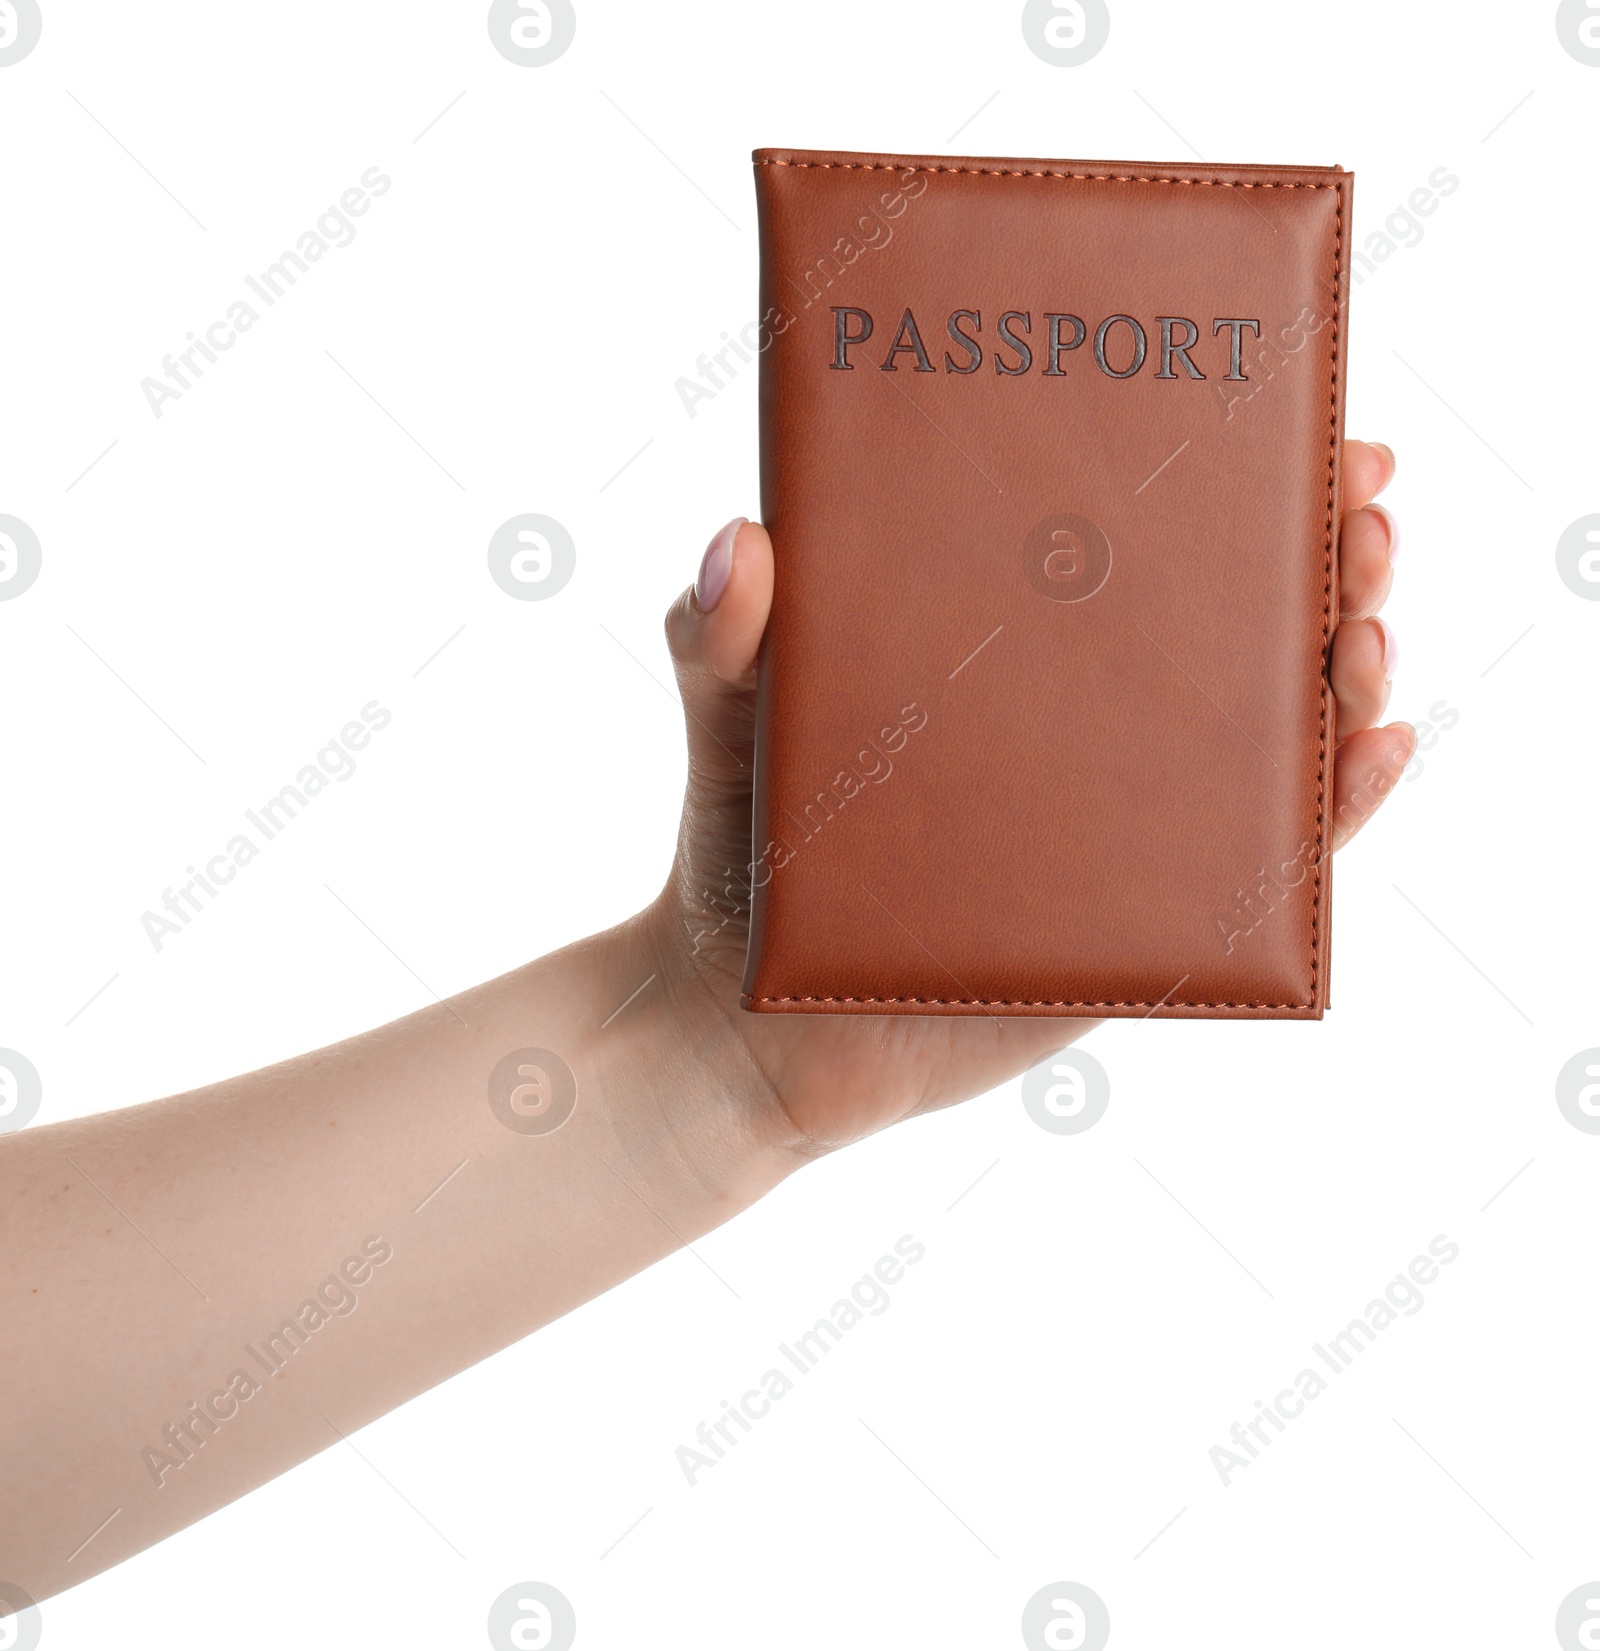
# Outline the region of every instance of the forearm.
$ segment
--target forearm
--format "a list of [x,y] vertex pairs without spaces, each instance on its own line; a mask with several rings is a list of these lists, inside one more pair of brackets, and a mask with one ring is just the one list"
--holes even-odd
[[[645,918],[566,950],[392,1025],[314,1054],[172,1100],[22,1133],[0,1149],[0,1217],[4,1230],[0,1307],[14,1347],[6,1368],[0,1548],[8,1576],[41,1598],[98,1571],[262,1483],[414,1395],[585,1301],[737,1213],[799,1162],[753,1098],[734,1043],[698,1003],[675,1002]],[[532,1048],[555,1051],[576,1075],[576,1107],[559,1128],[540,1134],[561,1112],[535,1081],[513,1107],[490,1108],[490,1075],[507,1054]],[[657,978],[618,1012],[652,971]]]

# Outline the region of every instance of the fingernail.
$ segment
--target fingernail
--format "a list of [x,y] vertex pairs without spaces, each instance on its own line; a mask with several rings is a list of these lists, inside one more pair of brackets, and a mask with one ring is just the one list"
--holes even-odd
[[1383,443],[1368,443],[1373,447],[1384,454],[1388,461],[1388,472],[1379,492],[1392,481],[1397,467],[1397,459],[1392,449]]
[[1383,667],[1385,684],[1392,682],[1396,674],[1400,657],[1397,637],[1393,627],[1386,621],[1380,618],[1375,621],[1380,629],[1383,641]]
[[734,542],[738,532],[748,519],[738,516],[728,523],[713,537],[704,554],[696,580],[695,591],[697,605],[705,614],[713,611],[726,589],[732,568]]
[[1397,560],[1400,544],[1400,534],[1397,522],[1393,514],[1384,506],[1374,501],[1365,507],[1376,514],[1384,521],[1387,532],[1387,557],[1392,568]]

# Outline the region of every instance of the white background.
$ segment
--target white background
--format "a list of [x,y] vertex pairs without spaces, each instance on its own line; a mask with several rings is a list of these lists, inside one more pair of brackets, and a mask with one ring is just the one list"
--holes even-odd
[[[504,1587],[542,1579],[575,1603],[580,1647],[1017,1645],[1023,1603],[1051,1581],[1080,1581],[1107,1602],[1117,1648],[1551,1645],[1557,1603],[1600,1571],[1593,1512],[1597,1154],[1554,1104],[1557,1070],[1600,1037],[1592,959],[1596,605],[1557,578],[1558,534],[1596,509],[1592,184],[1600,75],[1560,49],[1552,6],[1113,2],[1110,44],[1083,68],[1050,68],[1024,44],[1017,4],[579,4],[576,44],[548,68],[518,68],[491,49],[482,6],[46,3],[40,46],[0,76],[0,224],[4,224],[0,506],[40,535],[44,571],[0,616],[4,796],[0,1038],[41,1070],[44,1122],[174,1092],[335,1040],[429,1002],[429,992],[328,892],[331,886],[435,993],[447,994],[629,914],[660,887],[678,810],[683,750],[659,619],[725,518],[758,512],[753,368],[689,419],[673,382],[755,313],[756,250],[748,152],[755,144],[1059,157],[1343,164],[1355,169],[1357,246],[1442,165],[1461,185],[1354,293],[1348,431],[1395,446],[1403,549],[1390,611],[1405,650],[1392,715],[1459,714],[1338,869],[1335,1010],[1323,1024],[1120,1023],[1092,1034],[1113,1098],[1093,1131],[1061,1138],[1032,1124],[1013,1085],[814,1167],[687,1252],[363,1432],[359,1446],[438,1532],[345,1446],[44,1607],[46,1646],[476,1645]],[[360,761],[159,955],[138,920],[373,698],[394,714]],[[692,1490],[673,1454],[907,1232],[928,1252],[870,1318]],[[1442,1232],[1462,1251],[1403,1319],[1226,1489],[1206,1454]],[[393,178],[350,245],[327,256],[159,421],[138,388],[372,165]],[[577,574],[552,601],[513,602],[487,576],[488,535],[521,511],[554,515],[577,541]]]

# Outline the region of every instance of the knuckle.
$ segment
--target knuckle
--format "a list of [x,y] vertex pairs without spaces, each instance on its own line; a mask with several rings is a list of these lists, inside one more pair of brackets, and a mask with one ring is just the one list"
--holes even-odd
[[692,590],[686,588],[667,610],[663,627],[669,650],[675,662],[686,661],[690,654],[694,615],[691,610]]

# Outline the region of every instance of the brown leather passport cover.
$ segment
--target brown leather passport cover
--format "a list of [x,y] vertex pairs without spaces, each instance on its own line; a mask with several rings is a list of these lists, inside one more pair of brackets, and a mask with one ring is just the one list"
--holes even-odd
[[1351,175],[1339,169],[884,156],[767,150],[754,155],[761,235],[761,321],[744,342],[760,349],[762,506],[777,557],[775,598],[760,665],[746,1009],[771,1012],[1319,1018],[1328,1002],[1332,705],[1325,668],[1335,617]]

